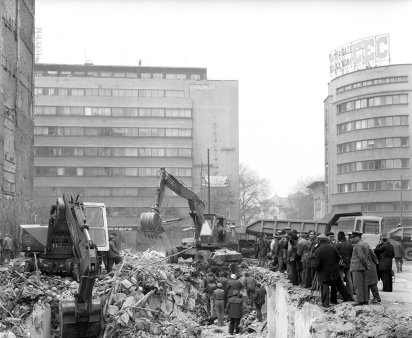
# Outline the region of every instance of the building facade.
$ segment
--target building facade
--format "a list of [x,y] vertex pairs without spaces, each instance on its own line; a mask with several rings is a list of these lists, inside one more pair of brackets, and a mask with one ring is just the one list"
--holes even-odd
[[[211,208],[211,212],[219,212],[232,219],[239,220],[239,144],[238,121],[238,81],[212,81],[207,79],[207,70],[203,68],[125,67],[116,66],[36,64],[35,73],[35,180],[36,209],[44,220],[47,216],[49,205],[65,191],[80,193],[84,199],[106,203],[110,226],[136,226],[141,212],[146,211],[154,204],[159,168],[164,167],[200,196],[204,196],[204,179],[207,174],[207,149],[210,154],[210,175],[217,177],[227,177],[228,184],[224,186],[224,199]],[[188,202],[166,189],[162,212],[164,219],[189,216]]]
[[0,52],[2,59],[2,66],[0,70],[0,182],[1,186],[0,197],[0,231],[3,235],[8,232],[15,240],[18,232],[18,224],[32,223],[33,183],[33,110],[34,38],[34,0],[21,1],[15,0],[0,0],[0,12],[1,16],[0,33]]
[[411,159],[410,128],[411,118],[412,64],[402,64],[370,68],[343,75],[332,80],[328,87],[329,95],[324,102],[325,114],[325,160],[326,196],[328,212],[335,211],[360,211],[364,214],[384,216],[387,231],[400,223],[412,225]]
[[326,205],[325,186],[325,182],[323,181],[315,181],[306,187],[312,191],[313,205],[313,215],[314,215],[313,219],[315,220],[319,220],[323,219],[326,215]]

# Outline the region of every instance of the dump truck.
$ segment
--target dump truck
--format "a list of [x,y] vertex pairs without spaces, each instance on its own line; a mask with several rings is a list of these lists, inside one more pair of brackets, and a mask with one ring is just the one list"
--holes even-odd
[[318,221],[312,220],[280,219],[261,219],[254,222],[246,227],[246,233],[251,235],[258,236],[263,235],[272,236],[279,233],[282,230],[286,228],[291,230],[295,229],[299,233],[306,232],[313,230],[317,233],[321,233],[326,234],[330,232],[334,232],[336,236],[338,231],[343,231],[346,233],[353,231],[361,231],[363,240],[369,244],[371,248],[375,247],[378,244],[383,232],[383,218],[376,216],[363,216],[361,212],[349,212],[345,213],[333,213],[327,216],[325,220]]
[[389,238],[397,241],[400,242],[402,248],[404,253],[404,258],[409,261],[412,261],[412,227],[398,227],[388,232],[387,235]]
[[156,189],[156,200],[154,205],[150,211],[142,213],[140,217],[140,229],[146,237],[154,239],[161,238],[164,231],[160,214],[160,208],[162,204],[164,193],[166,187],[173,191],[177,195],[187,200],[190,210],[189,214],[193,221],[193,237],[183,239],[181,245],[175,248],[167,249],[166,253],[171,263],[177,263],[179,256],[185,259],[192,258],[198,261],[206,261],[211,260],[223,262],[226,261],[241,261],[242,255],[235,250],[238,248],[238,243],[234,224],[230,222],[224,217],[220,215],[209,213],[204,213],[205,205],[197,195],[186,187],[183,183],[163,168],[160,168],[160,177],[158,186]]
[[67,338],[76,337],[99,337],[101,333],[102,311],[100,299],[91,297],[96,277],[100,274],[103,253],[109,251],[108,232],[105,204],[99,203],[91,203],[83,202],[79,195],[75,196],[66,192],[62,197],[58,198],[56,204],[52,206],[48,225],[20,225],[20,232],[21,251],[33,258],[26,262],[25,271],[39,270],[47,274],[69,275],[79,282],[79,288],[74,300],[62,300],[59,304],[60,329],[61,337]]

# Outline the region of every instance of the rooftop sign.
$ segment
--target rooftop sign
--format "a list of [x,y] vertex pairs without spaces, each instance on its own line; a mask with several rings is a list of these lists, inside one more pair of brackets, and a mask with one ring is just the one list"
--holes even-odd
[[330,72],[332,79],[345,74],[359,70],[391,64],[390,63],[389,34],[383,34],[354,41],[346,44],[336,49],[329,54],[330,68]]

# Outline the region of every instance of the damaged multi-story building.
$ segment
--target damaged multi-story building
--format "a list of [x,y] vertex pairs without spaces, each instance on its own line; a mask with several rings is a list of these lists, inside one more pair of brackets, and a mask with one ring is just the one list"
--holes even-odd
[[34,47],[34,0],[0,0],[0,12],[1,16],[0,33],[0,50],[2,66],[0,72],[0,181],[1,185],[0,196],[0,230],[3,234],[8,233],[16,237],[19,224],[32,222],[33,160],[34,139],[33,134],[33,101]]

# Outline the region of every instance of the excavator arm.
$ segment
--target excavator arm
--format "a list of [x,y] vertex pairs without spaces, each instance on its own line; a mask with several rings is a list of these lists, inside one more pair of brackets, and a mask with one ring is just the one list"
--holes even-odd
[[190,212],[190,216],[192,217],[195,229],[195,237],[196,243],[199,239],[202,226],[205,221],[204,214],[205,205],[197,195],[186,187],[183,183],[165,170],[165,168],[160,168],[160,177],[157,192],[156,200],[151,212],[145,212],[141,214],[140,221],[141,228],[144,233],[150,237],[156,238],[164,231],[160,215],[160,207],[161,207],[166,187],[173,191],[174,193],[188,201]]
[[76,198],[71,194],[64,193],[63,200],[59,199],[56,208],[56,213],[54,217],[54,226],[58,226],[59,220],[67,223],[73,245],[74,263],[77,268],[77,272],[79,279],[79,288],[74,300],[61,301],[59,305],[60,315],[61,337],[95,337],[99,336],[101,328],[101,305],[99,299],[93,299],[92,295],[95,279],[99,273],[99,263],[97,247],[90,237],[83,203],[80,199],[79,194]]

